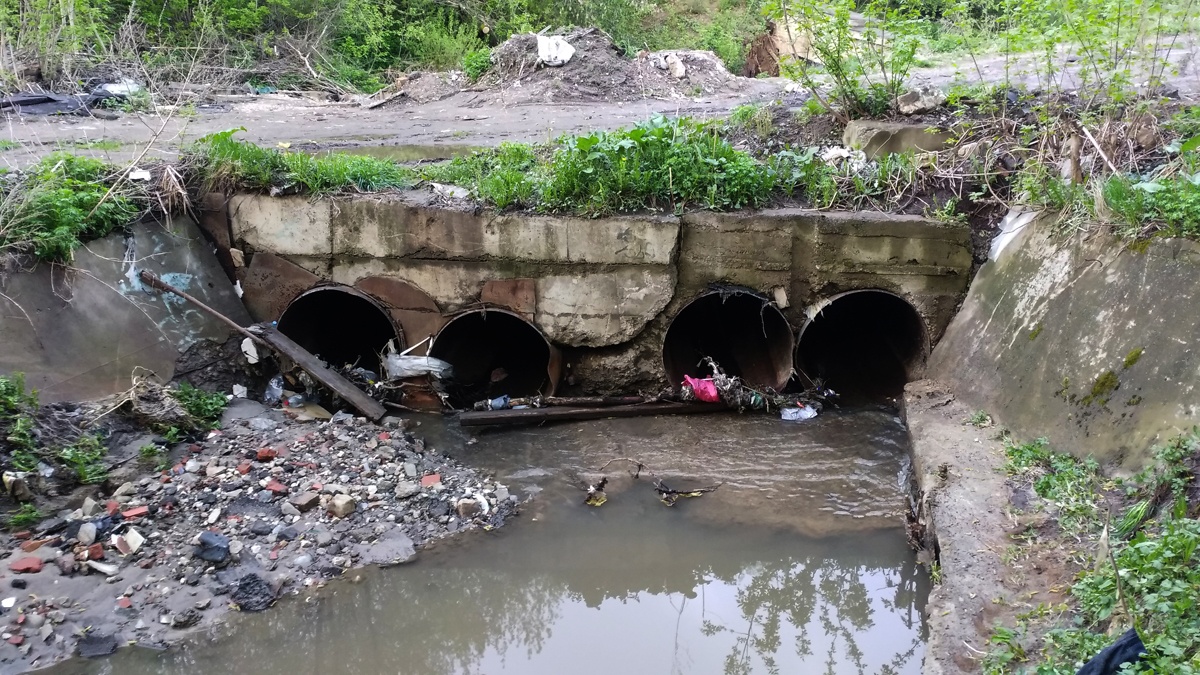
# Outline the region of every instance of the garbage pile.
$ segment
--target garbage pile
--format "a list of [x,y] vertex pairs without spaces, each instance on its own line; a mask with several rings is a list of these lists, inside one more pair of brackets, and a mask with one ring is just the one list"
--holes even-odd
[[696,378],[686,375],[680,389],[680,397],[684,402],[697,401],[713,403],[722,403],[741,412],[748,410],[768,411],[773,408],[780,411],[781,419],[788,421],[802,421],[814,418],[820,413],[825,402],[837,396],[835,392],[820,387],[798,394],[781,394],[767,388],[761,390],[748,387],[739,377],[727,375],[711,357],[706,357],[704,361],[714,374],[707,378]]

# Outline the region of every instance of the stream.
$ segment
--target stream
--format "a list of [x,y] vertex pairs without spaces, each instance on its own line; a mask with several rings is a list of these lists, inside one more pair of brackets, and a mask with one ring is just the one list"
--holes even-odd
[[[831,412],[805,423],[785,423],[772,416],[735,414],[606,420],[521,429],[477,431],[460,429],[454,421],[425,416],[417,432],[440,451],[492,471],[517,494],[534,496],[520,517],[497,531],[472,533],[420,553],[414,562],[399,567],[353,572],[310,597],[287,597],[266,613],[237,615],[215,634],[199,636],[172,650],[126,649],[103,661],[70,661],[47,672],[142,674],[255,672],[267,675],[311,675],[339,673],[583,675],[637,674],[919,673],[924,647],[923,609],[929,592],[929,578],[907,546],[902,525],[908,475],[907,432],[892,410],[864,408]],[[614,461],[606,471],[608,503],[598,509],[584,505],[582,486],[599,477],[594,469],[615,458],[632,458],[646,467],[638,480],[630,476],[630,462]],[[676,489],[721,484],[714,492],[667,507],[657,500],[648,472]]]

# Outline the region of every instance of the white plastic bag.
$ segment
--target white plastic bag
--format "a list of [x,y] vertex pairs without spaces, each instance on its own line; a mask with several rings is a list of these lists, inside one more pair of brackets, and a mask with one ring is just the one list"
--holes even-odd
[[805,421],[813,418],[817,416],[817,411],[811,406],[804,406],[795,408],[785,408],[781,409],[781,419],[785,421]]
[[548,36],[537,35],[539,61],[547,66],[556,67],[562,66],[569,62],[576,50],[560,36]]
[[451,378],[453,374],[452,366],[447,362],[436,358],[425,356],[402,356],[395,353],[391,353],[386,356],[385,366],[389,379],[416,377],[424,375],[430,375],[439,380]]

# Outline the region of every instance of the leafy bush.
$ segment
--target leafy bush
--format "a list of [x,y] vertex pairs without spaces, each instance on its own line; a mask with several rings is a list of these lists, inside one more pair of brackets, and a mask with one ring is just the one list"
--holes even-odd
[[462,66],[465,73],[472,81],[476,81],[486,73],[491,67],[491,50],[487,48],[481,48],[466,53],[462,59]]
[[1070,532],[1079,532],[1096,529],[1098,522],[1097,492],[1101,481],[1098,462],[1091,458],[1080,460],[1070,455],[1051,451],[1045,438],[1020,445],[1009,443],[1006,448],[1006,472],[1011,476],[1029,478],[1036,494],[1051,503],[1056,509],[1056,515],[1063,529]]
[[224,394],[219,392],[213,393],[208,393],[194,387],[187,382],[183,382],[175,389],[171,391],[171,395],[175,398],[192,417],[202,424],[212,425],[219,419],[228,402]]
[[19,471],[31,471],[37,468],[38,457],[36,453],[37,443],[33,435],[34,421],[32,415],[38,404],[36,391],[26,391],[23,374],[17,373],[10,376],[0,376],[0,447],[6,447],[10,454],[9,460],[12,467]]
[[112,168],[98,160],[57,151],[44,158],[17,181],[0,185],[0,252],[28,252],[43,260],[65,262],[73,258],[73,251],[84,242],[105,236],[115,230],[126,226],[141,214],[142,208],[134,195],[118,190],[109,195],[109,187],[115,173]]

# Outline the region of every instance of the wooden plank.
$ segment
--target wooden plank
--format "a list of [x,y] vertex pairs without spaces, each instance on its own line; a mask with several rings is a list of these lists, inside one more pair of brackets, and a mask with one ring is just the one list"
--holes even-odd
[[272,348],[281,354],[288,357],[315,379],[341,397],[370,420],[377,421],[387,413],[386,408],[368,395],[339,373],[329,368],[319,359],[273,327],[258,325],[250,329]]
[[722,404],[704,403],[649,403],[644,404],[597,408],[595,407],[557,407],[464,412],[459,415],[460,426],[476,426],[534,424],[550,421],[582,420],[675,414],[694,414],[727,411],[728,407]]

